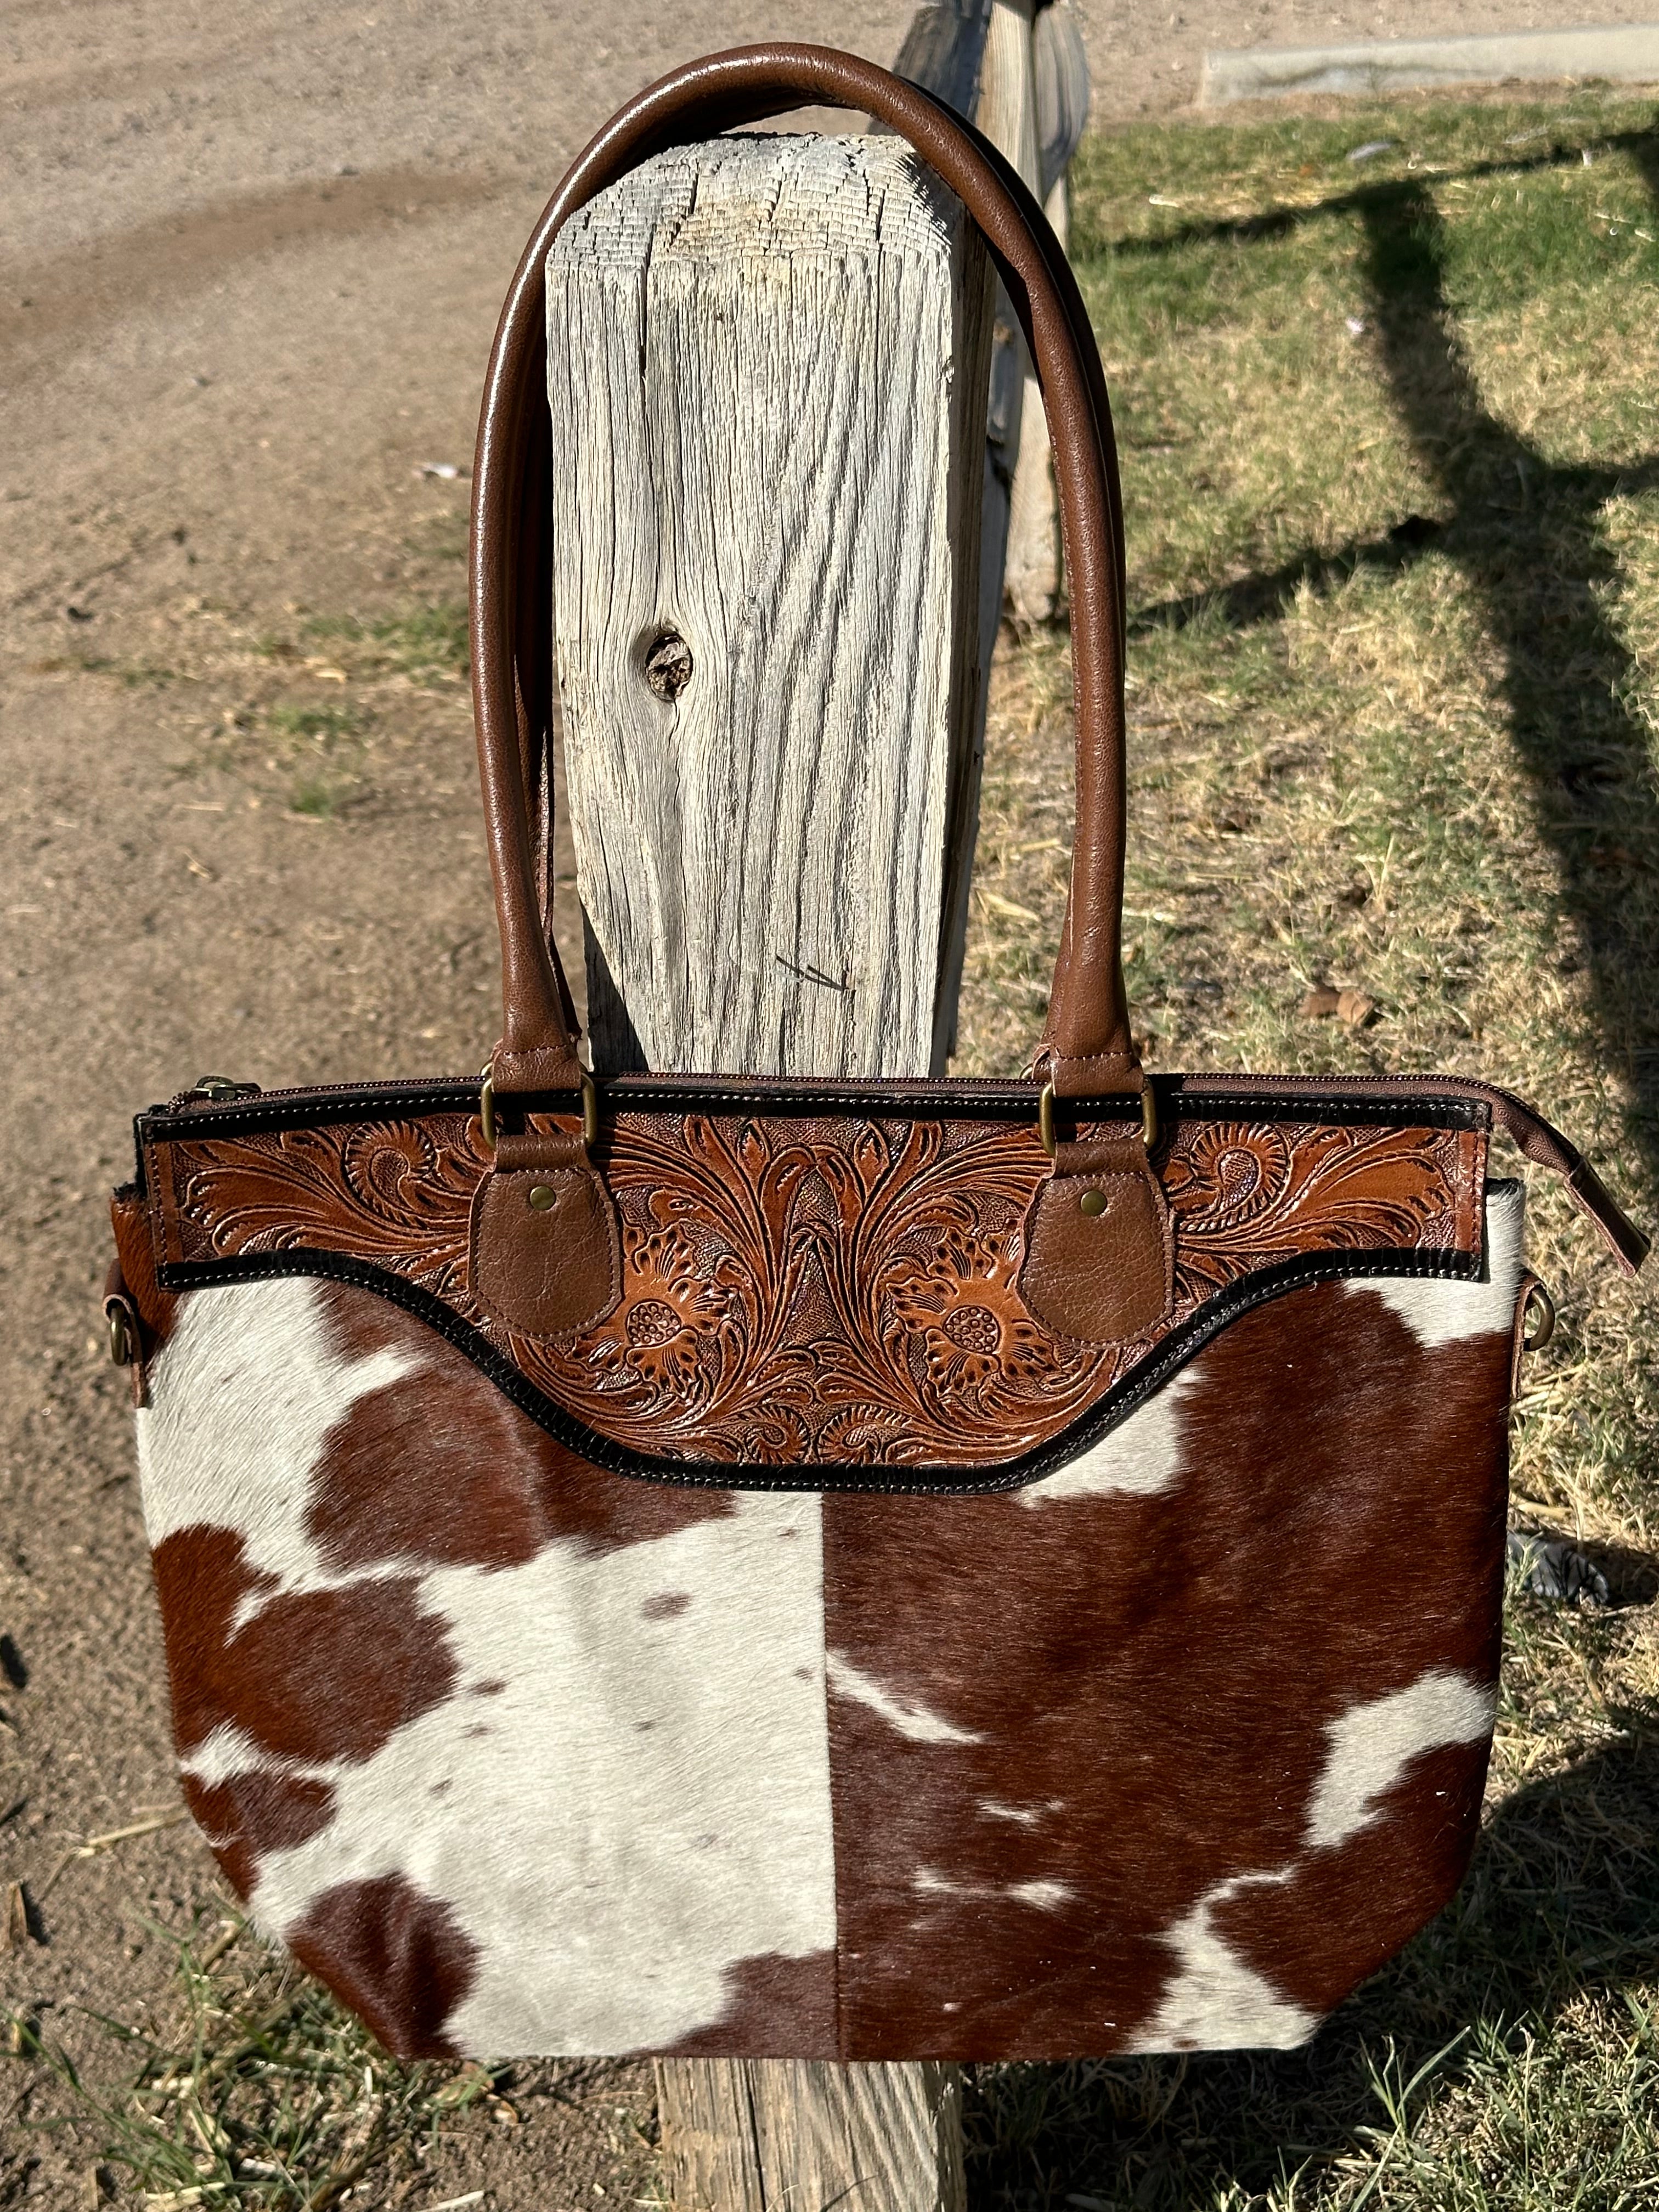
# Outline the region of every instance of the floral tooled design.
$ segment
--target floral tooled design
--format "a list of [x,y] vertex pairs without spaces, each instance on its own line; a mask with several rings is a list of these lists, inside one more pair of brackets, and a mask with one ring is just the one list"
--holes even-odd
[[1282,1199],[1293,1173],[1294,1153],[1288,1134],[1274,1125],[1225,1124],[1200,1127],[1182,1153],[1189,1198],[1182,1216],[1189,1234],[1200,1235],[1224,1226],[1240,1231],[1273,1209]]
[[977,1234],[961,1229],[951,1230],[925,1250],[902,1253],[891,1271],[890,1290],[896,1327],[919,1358],[928,1387],[949,1400],[963,1400],[989,1413],[1037,1389],[1052,1360],[1052,1338],[1027,1310],[1016,1286],[1024,1252],[1023,1223],[1017,1221]]
[[422,1188],[441,1179],[440,1146],[432,1131],[417,1122],[390,1125],[368,1125],[352,1130],[340,1154],[345,1184],[366,1212],[392,1224],[399,1224],[406,1218],[411,1200],[418,1208]]
[[176,1164],[161,1192],[180,1258],[184,1261],[317,1248],[349,1254],[415,1277],[440,1297],[464,1291],[466,1273],[468,1208],[489,1160],[477,1137],[477,1122],[461,1115],[439,1115],[416,1122],[368,1123],[283,1131],[232,1140],[167,1146]]
[[[992,1453],[1010,1418],[1044,1419],[1049,1401],[1079,1403],[1098,1355],[1060,1345],[1026,1313],[1016,1291],[1025,1211],[1042,1169],[1024,1131],[931,1122],[822,1125],[646,1118],[617,1128],[605,1171],[623,1216],[625,1289],[616,1311],[557,1358],[559,1401],[611,1435],[619,1413],[651,1427],[653,1450],[730,1460],[934,1458],[962,1449]],[[514,1352],[532,1365],[549,1358],[545,1347],[525,1346]]]
[[593,1345],[590,1363],[607,1389],[681,1396],[696,1389],[699,1376],[716,1358],[720,1328],[731,1306],[730,1292],[702,1270],[694,1243],[681,1231],[672,1228],[629,1232],[624,1259],[623,1299]]
[[[623,1297],[602,1324],[577,1338],[535,1342],[506,1334],[471,1300],[466,1236],[472,1197],[489,1164],[474,1120],[461,1114],[156,1143],[149,1152],[169,1261],[309,1250],[347,1253],[420,1284],[494,1340],[550,1401],[617,1446],[656,1458],[720,1464],[933,1464],[987,1468],[1016,1457],[1052,1437],[1149,1354],[1158,1338],[1100,1350],[1058,1339],[1027,1310],[1018,1293],[1026,1214],[1048,1167],[1031,1127],[1003,1122],[623,1111],[611,1119],[599,1162],[623,1222]],[[1158,1163],[1175,1226],[1176,1299],[1158,1337],[1241,1276],[1299,1253],[1375,1249],[1474,1249],[1484,1139],[1466,1130],[1182,1117]]]

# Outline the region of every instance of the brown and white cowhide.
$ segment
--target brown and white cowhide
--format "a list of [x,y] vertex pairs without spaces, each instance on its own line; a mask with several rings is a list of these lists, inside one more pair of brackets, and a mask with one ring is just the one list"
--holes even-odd
[[1521,1266],[1520,1187],[1491,1188],[1486,1283],[1352,1279],[1292,1291],[1236,1320],[1145,1405],[1055,1474],[998,1497],[787,1493],[673,1487],[599,1472],[545,1435],[440,1334],[370,1291],[295,1278],[189,1292],[153,1365],[139,1445],[186,1793],[227,1873],[258,1917],[401,2053],[575,2054],[646,2051],[858,2058],[1031,2057],[1296,2043],[1452,1893],[1476,1833],[1497,1681],[1512,1324]]

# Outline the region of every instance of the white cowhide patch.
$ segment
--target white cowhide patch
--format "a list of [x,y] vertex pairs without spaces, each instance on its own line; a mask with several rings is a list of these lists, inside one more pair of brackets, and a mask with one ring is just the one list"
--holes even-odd
[[1407,1322],[1425,1349],[1491,1333],[1508,1333],[1512,1328],[1522,1265],[1525,1192],[1519,1182],[1498,1182],[1486,1186],[1486,1275],[1482,1281],[1401,1278],[1351,1279],[1347,1286],[1352,1293],[1378,1297]]
[[[419,1603],[447,1643],[456,1675],[448,1697],[394,1732],[369,1759],[294,1767],[230,1729],[217,1729],[188,1761],[204,1783],[258,1769],[304,1774],[331,1786],[333,1816],[318,1833],[259,1860],[251,1902],[259,1923],[280,1937],[302,1923],[314,1899],[338,1885],[397,1875],[445,1906],[477,1955],[472,1983],[444,2030],[459,2049],[481,2055],[615,2051],[666,2046],[718,2022],[729,2004],[731,1972],[751,1958],[801,1959],[834,1950],[836,1925],[825,1683],[820,1501],[812,1494],[738,1494],[730,1510],[657,1537],[605,1548],[556,1538],[520,1566],[437,1566],[420,1577]],[[269,1583],[242,1601],[246,1620],[293,1591],[350,1588],[352,1578],[326,1570],[305,1523],[324,1442],[367,1394],[412,1380],[420,1361],[399,1350],[348,1359],[335,1350],[318,1285],[290,1279],[192,1293],[151,1373],[151,1407],[139,1418],[145,1510],[152,1540],[202,1524],[234,1530]]]
[[1114,1493],[1145,1497],[1167,1490],[1178,1480],[1183,1464],[1182,1400],[1193,1386],[1194,1370],[1190,1366],[1182,1369],[1146,1402],[1055,1473],[1027,1486],[1018,1493],[1024,1505],[1036,1508],[1079,1498]]
[[1163,1992],[1158,2009],[1126,2047],[1139,2053],[1200,2048],[1294,2047],[1314,2033],[1321,2016],[1289,2000],[1219,1935],[1213,1923],[1218,1908],[1254,1887],[1281,1885],[1294,1879],[1309,1854],[1339,1848],[1380,1815],[1382,1801],[1416,1759],[1446,1745],[1468,1742],[1488,1733],[1495,1700],[1490,1686],[1438,1668],[1395,1692],[1356,1704],[1327,1725],[1325,1760],[1308,1809],[1302,1855],[1277,1869],[1233,1875],[1214,1886],[1162,1937],[1178,1960],[1178,1973]]

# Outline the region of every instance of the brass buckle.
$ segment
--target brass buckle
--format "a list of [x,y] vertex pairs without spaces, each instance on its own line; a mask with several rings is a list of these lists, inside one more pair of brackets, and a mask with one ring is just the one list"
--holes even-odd
[[[599,1106],[596,1083],[591,1073],[583,1069],[580,1085],[584,1146],[590,1151],[598,1140],[599,1131]],[[493,1062],[486,1064],[482,1072],[479,1109],[482,1137],[488,1151],[495,1152],[497,1135],[493,1084]]]
[[130,1327],[125,1309],[119,1300],[112,1298],[107,1302],[106,1309],[111,1358],[114,1364],[124,1367],[133,1364],[137,1355],[137,1346],[133,1332]]
[[[1045,1083],[1040,1096],[1038,1108],[1038,1131],[1043,1149],[1050,1158],[1055,1158],[1057,1145],[1054,1121],[1055,1093],[1052,1081]],[[1141,1095],[1141,1118],[1143,1143],[1149,1155],[1156,1146],[1159,1127],[1155,1095],[1151,1080],[1143,1074]]]

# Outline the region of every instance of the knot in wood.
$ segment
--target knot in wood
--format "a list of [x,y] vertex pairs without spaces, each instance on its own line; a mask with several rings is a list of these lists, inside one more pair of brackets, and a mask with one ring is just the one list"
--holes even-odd
[[644,666],[647,683],[656,696],[669,704],[675,702],[691,678],[694,665],[690,646],[679,634],[669,629],[659,633],[647,649]]

